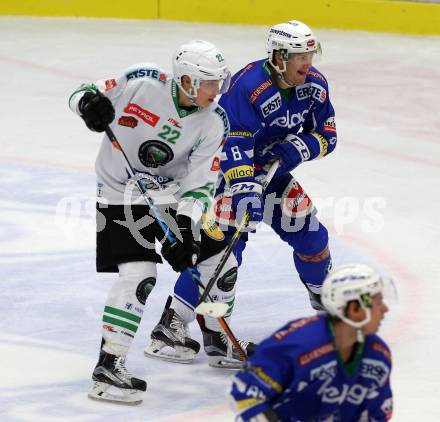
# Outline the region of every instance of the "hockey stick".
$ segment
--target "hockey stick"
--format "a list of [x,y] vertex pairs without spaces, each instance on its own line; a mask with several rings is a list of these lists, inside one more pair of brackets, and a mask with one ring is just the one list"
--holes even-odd
[[[135,178],[136,185],[140,192],[152,211],[157,222],[170,242],[175,242],[176,238],[164,221],[159,210],[157,208],[152,200],[146,195],[147,191],[140,182],[140,179],[136,179],[136,173],[131,165],[129,160],[111,128],[107,125],[105,128],[105,133],[115,149],[121,152],[125,162],[125,166],[129,176]],[[235,348],[238,352],[242,361],[246,362],[247,357],[223,316],[224,312],[220,315],[217,318],[221,326]],[[199,286],[203,287],[194,267],[188,267],[188,269],[194,282]],[[212,300],[208,292],[203,296]]]
[[[230,255],[235,248],[244,230],[247,226],[249,222],[250,216],[249,212],[246,212],[243,217],[232,238],[229,244],[215,269],[213,274],[205,288],[204,291],[199,300],[198,306],[195,308],[195,312],[199,314],[206,315],[217,318],[224,316],[228,309],[228,305],[223,303],[208,303],[206,300],[209,294],[225,264]],[[279,166],[279,162],[277,159],[271,166],[266,176],[262,189],[263,193],[267,188]]]

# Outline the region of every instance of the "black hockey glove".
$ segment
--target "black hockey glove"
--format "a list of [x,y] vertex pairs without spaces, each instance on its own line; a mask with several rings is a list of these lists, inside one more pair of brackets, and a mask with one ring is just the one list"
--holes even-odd
[[167,239],[163,244],[162,251],[162,255],[166,261],[170,264],[174,271],[179,272],[183,272],[190,266],[194,266],[199,258],[200,252],[200,243],[193,238],[192,225],[192,219],[183,215],[177,215],[177,224],[182,237],[183,243],[177,239],[173,244]]
[[98,132],[103,132],[106,126],[114,120],[115,116],[115,110],[110,100],[99,91],[95,92],[97,93],[86,92],[79,101],[78,108],[81,114],[81,116],[90,130]]

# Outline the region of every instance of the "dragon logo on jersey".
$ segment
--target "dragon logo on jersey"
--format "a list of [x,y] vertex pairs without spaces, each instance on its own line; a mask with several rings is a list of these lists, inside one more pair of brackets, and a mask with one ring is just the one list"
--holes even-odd
[[156,168],[160,166],[164,166],[174,158],[173,152],[169,146],[164,143],[160,141],[152,140],[148,140],[140,145],[138,154],[140,162],[146,167],[151,167]]

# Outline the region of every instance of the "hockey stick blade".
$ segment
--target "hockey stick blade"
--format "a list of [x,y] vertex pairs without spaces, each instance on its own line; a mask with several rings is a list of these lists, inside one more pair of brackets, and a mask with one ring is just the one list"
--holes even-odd
[[209,316],[215,318],[219,318],[224,317],[229,307],[227,304],[223,303],[204,302],[200,304],[194,309],[197,314]]

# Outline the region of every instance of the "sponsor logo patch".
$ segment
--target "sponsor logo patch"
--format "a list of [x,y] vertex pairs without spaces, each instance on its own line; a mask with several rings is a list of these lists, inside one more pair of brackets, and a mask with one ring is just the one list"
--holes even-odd
[[112,325],[107,324],[103,324],[103,329],[110,332],[115,333],[117,332]]
[[128,331],[122,330],[121,332],[122,334],[132,338],[134,338],[134,334],[133,336],[132,334],[127,332]]
[[232,197],[228,196],[222,193],[215,197],[213,207],[213,211],[217,222],[222,225],[228,225],[233,226],[235,222],[235,214],[232,210]]
[[250,132],[244,131],[232,131],[227,135],[230,137],[251,137],[254,135]]
[[220,158],[216,156],[213,160],[212,163],[211,167],[211,171],[215,171],[215,172],[220,170]]
[[173,126],[181,129],[182,127],[180,123],[175,119],[170,117],[168,120],[168,122],[172,124]]
[[321,86],[315,83],[309,83],[296,87],[296,93],[298,100],[302,100],[306,99],[311,98],[318,101],[322,103],[326,101],[327,95],[326,90]]
[[300,154],[301,158],[302,161],[306,161],[310,159],[311,155],[310,151],[306,144],[298,137],[293,135],[288,137],[288,139],[284,142],[288,142],[291,143],[298,152]]
[[157,123],[160,119],[160,117],[149,111],[134,103],[129,103],[124,109],[125,113],[134,115],[138,117],[150,126],[155,127]]
[[323,129],[327,132],[336,133],[336,125],[334,117],[329,117],[324,123]]
[[105,92],[107,92],[111,90],[112,89],[117,86],[117,83],[115,79],[110,79],[105,81]]
[[225,111],[220,107],[216,107],[214,110],[214,112],[218,114],[220,117],[223,123],[224,127],[224,132],[223,137],[226,138],[230,128],[229,123],[229,121]]
[[206,234],[211,238],[217,241],[222,241],[225,237],[223,233],[219,228],[216,222],[216,219],[214,215],[205,213],[203,214],[202,215],[202,227]]
[[254,103],[261,94],[271,86],[273,85],[273,82],[269,79],[261,83],[252,93],[249,98],[252,104],[253,103]]
[[320,73],[316,72],[315,72],[311,70],[309,70],[308,73],[308,75],[310,75],[325,82],[326,84],[327,82],[326,80]]
[[308,196],[304,191],[300,184],[293,179],[287,186],[282,195],[282,213],[289,217],[294,218],[304,217],[313,212],[314,206],[311,200]]
[[380,386],[383,386],[388,378],[389,374],[389,367],[385,363],[381,361],[376,359],[364,358],[361,363],[361,375],[366,378],[375,380]]
[[127,80],[131,80],[133,79],[146,77],[157,80],[163,83],[165,83],[167,78],[165,74],[156,69],[146,68],[140,68],[135,70],[134,70],[129,73],[126,74]]
[[328,150],[328,142],[321,134],[317,132],[312,132],[314,133],[311,133],[318,141],[320,145],[320,152],[318,157],[316,158],[320,158],[326,155]]
[[306,117],[308,113],[307,109],[301,112],[297,113],[294,113],[290,114],[290,110],[287,110],[287,114],[288,115],[279,117],[273,120],[269,125],[271,127],[274,125],[282,127],[286,127],[290,129],[297,126],[302,124],[305,120]]
[[282,103],[281,96],[279,92],[277,92],[277,93],[268,99],[263,103],[260,105],[260,109],[262,113],[264,118],[265,118],[270,114],[274,112],[280,108]]
[[283,36],[287,38],[291,38],[292,36],[292,35],[284,31],[272,28],[270,31],[270,33],[272,33]]
[[333,360],[329,362],[321,365],[315,368],[310,371],[310,381],[319,380],[323,381],[329,378],[333,378],[336,376],[337,372],[337,360]]
[[133,128],[137,127],[138,123],[138,120],[135,118],[131,116],[121,116],[118,120],[118,124],[122,126]]
[[316,321],[320,318],[317,316],[313,316],[315,317],[303,318],[301,319],[293,322],[285,329],[281,330],[274,334],[274,338],[278,340],[282,340],[284,338],[289,334],[297,330],[298,329],[303,327],[314,321]]
[[234,179],[242,178],[247,177],[251,177],[254,175],[254,171],[252,166],[244,165],[236,167],[235,167],[225,172],[224,176],[226,181],[229,182]]
[[300,366],[304,366],[334,351],[334,347],[332,342],[327,343],[315,349],[300,356],[298,358]]
[[251,69],[254,67],[254,63],[250,63],[252,64],[248,64],[241,72],[234,81],[229,88],[228,93],[227,91],[228,96],[229,94],[235,85],[245,73],[246,73]]
[[391,419],[393,412],[393,400],[390,396],[390,398],[388,398],[382,403],[381,408],[382,411],[385,415],[387,420]]
[[387,348],[380,343],[376,342],[375,341],[372,345],[373,350],[377,351],[383,354],[387,359],[387,360],[391,362],[391,354],[388,348]]

